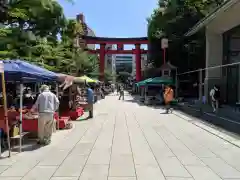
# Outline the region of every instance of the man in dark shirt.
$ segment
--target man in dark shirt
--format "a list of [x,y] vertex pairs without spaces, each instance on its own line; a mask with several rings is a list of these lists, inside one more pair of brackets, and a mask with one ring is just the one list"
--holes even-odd
[[89,117],[87,118],[93,118],[93,110],[94,96],[93,90],[91,89],[89,85],[87,85],[87,100],[89,113]]

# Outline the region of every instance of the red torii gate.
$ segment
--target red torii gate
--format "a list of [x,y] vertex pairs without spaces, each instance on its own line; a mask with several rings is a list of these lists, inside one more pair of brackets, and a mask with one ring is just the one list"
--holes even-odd
[[[141,79],[141,54],[147,54],[148,50],[141,49],[140,47],[143,43],[144,44],[148,45],[148,39],[147,37],[133,38],[114,38],[100,37],[82,36],[82,40],[84,40],[85,45],[92,44],[98,44],[100,45],[100,49],[93,50],[89,49],[85,49],[89,52],[95,54],[99,54],[100,56],[100,65],[99,69],[100,73],[100,79],[102,79],[104,75],[105,63],[105,55],[108,54],[135,54],[136,64],[136,81],[140,81]],[[110,49],[108,50],[105,48],[107,44],[116,45],[117,45],[117,49],[115,50]],[[129,50],[124,50],[124,45],[135,45],[135,49]]]

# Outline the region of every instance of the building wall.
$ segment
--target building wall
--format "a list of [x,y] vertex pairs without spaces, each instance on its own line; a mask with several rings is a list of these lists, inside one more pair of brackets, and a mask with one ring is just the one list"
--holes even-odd
[[[236,63],[240,63],[240,26],[237,26],[239,27],[233,29],[225,34],[227,40],[226,43],[227,44],[225,52],[226,62],[228,64]],[[240,64],[236,64],[238,65],[229,66],[227,69],[227,74],[226,78],[227,84],[227,91],[230,92],[231,92],[231,96],[227,96],[228,98],[227,97],[228,102],[233,103],[235,103],[237,98],[238,102],[240,101]]]
[[[240,54],[235,56],[233,58],[231,55],[231,39],[230,43],[226,44],[225,37],[224,35],[230,31],[234,28],[240,25],[239,10],[240,12],[240,0],[239,2],[217,16],[207,25],[206,30],[206,68],[213,66],[215,66],[237,62],[240,62]],[[240,101],[240,68],[236,66],[231,66],[223,68],[210,69],[205,71],[205,80],[204,93],[206,97],[209,97],[209,91],[215,84],[220,86],[221,90],[221,95],[223,99],[228,101],[232,103]],[[240,47],[240,45],[240,41],[236,42],[235,40],[235,47]],[[239,49],[239,54],[240,52],[240,48]]]
[[239,2],[235,4],[230,7],[225,11],[219,15],[214,18],[208,25],[207,28],[213,32],[215,33],[222,34],[227,31],[239,25],[239,20],[240,22],[239,15],[240,5],[240,1],[237,1]]
[[[223,47],[223,41],[222,34],[213,33],[207,29],[206,32],[206,68],[222,65],[222,59],[223,51],[222,53]],[[221,86],[224,86],[225,82],[223,83],[221,82],[222,72],[221,73],[222,69],[220,68],[215,68],[217,69],[212,69],[206,70],[205,75],[205,80],[204,93],[207,98],[210,90],[211,89],[212,89],[215,84],[221,84]]]
[[126,55],[122,54],[124,55],[118,54],[120,55],[115,55],[115,56],[116,72],[125,71],[129,72],[130,74],[132,70],[132,64],[134,57],[134,55]]

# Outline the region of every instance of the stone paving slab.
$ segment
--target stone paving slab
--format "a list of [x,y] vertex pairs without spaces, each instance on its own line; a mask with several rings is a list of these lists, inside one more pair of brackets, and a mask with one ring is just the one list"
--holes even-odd
[[9,159],[0,159],[0,180],[90,180],[234,180],[240,179],[240,149],[225,141],[194,125],[187,120],[174,114],[162,114],[163,110],[139,105],[140,104],[134,102],[132,96],[126,95],[125,100],[117,100],[117,96],[112,95],[97,103],[94,108],[96,111],[94,119],[86,121],[74,122],[74,128],[70,130],[60,131],[54,134],[53,141],[51,145],[32,151],[27,151],[14,155]]

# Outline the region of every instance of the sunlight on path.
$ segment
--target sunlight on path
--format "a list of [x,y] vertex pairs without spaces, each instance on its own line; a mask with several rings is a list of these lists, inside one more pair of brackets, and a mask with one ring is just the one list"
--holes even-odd
[[178,117],[173,114],[161,114],[162,110],[144,106],[135,102],[131,96],[127,95],[124,101],[120,100],[114,95],[110,95],[95,105],[95,116],[93,120],[74,122],[74,127],[72,130],[57,132],[51,145],[37,150],[24,152],[18,155],[14,155],[11,159],[4,159],[0,160],[0,179],[7,180],[50,180],[134,180],[221,180],[240,179],[240,149],[195,126],[187,121]]

